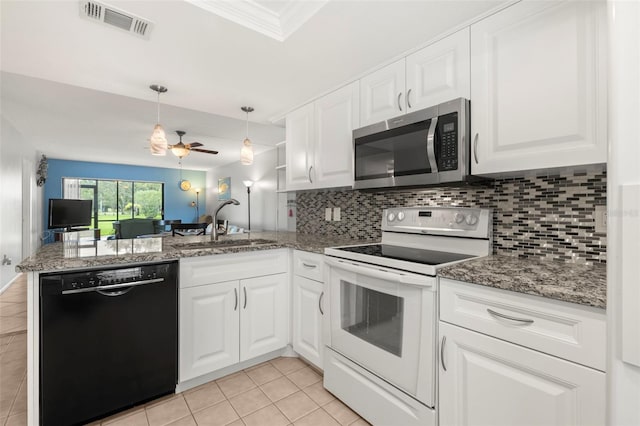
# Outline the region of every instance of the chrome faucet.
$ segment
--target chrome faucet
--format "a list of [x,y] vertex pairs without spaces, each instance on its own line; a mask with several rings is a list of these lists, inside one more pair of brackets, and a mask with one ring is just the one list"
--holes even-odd
[[236,205],[240,205],[240,202],[237,200],[232,198],[219,205],[215,212],[213,216],[213,223],[211,236],[211,240],[213,241],[217,241],[218,239],[218,231],[217,216],[221,209],[227,205],[231,204]]

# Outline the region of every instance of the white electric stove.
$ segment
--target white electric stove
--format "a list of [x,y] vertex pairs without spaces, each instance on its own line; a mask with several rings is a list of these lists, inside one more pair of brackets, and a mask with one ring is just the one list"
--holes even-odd
[[491,254],[492,214],[489,209],[452,207],[412,207],[385,209],[382,217],[382,243],[331,248],[325,249],[326,278],[330,304],[330,339],[326,347],[324,386],[373,424],[436,425],[436,372],[437,272],[439,268]]

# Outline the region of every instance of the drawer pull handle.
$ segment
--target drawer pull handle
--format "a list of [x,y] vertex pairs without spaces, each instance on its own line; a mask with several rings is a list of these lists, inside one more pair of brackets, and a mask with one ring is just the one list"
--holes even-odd
[[322,308],[322,304],[324,295],[324,291],[322,291],[320,296],[319,299],[318,305],[321,315],[324,315],[324,312]]
[[303,262],[302,261],[302,265],[307,268],[312,269],[314,269],[318,266],[316,265],[310,264]]
[[444,351],[446,340],[446,336],[443,336],[442,338],[440,352],[440,356],[441,364],[443,368],[443,369],[446,373],[447,369],[444,360]]
[[531,324],[535,321],[531,319],[527,319],[519,318],[496,312],[491,309],[487,308],[487,312],[491,315],[496,317],[526,324]]

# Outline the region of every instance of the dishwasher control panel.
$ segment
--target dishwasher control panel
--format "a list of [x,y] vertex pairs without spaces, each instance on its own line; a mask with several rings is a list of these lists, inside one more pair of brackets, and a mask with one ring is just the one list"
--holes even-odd
[[47,275],[47,281],[53,280],[55,283],[60,285],[60,289],[64,292],[75,290],[113,286],[126,286],[126,284],[133,284],[149,280],[156,280],[164,277],[167,273],[168,264],[146,264],[133,267],[116,268],[75,272],[67,272],[63,274],[55,274]]

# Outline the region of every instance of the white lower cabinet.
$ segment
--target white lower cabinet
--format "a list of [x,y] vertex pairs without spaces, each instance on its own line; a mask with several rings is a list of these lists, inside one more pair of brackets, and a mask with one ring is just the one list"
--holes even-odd
[[270,250],[262,252],[196,257],[181,260],[179,302],[180,306],[179,365],[179,382],[183,382],[268,353],[286,347],[289,342],[289,308],[290,304],[289,291],[288,250]]
[[605,425],[605,373],[456,326],[440,322],[440,349],[441,357],[439,369],[439,407],[440,425],[482,425],[501,426],[524,425],[556,426],[579,425]]
[[288,342],[289,330],[289,306],[287,274],[278,274],[242,280],[240,284],[243,298],[240,314],[240,361],[244,361],[286,346]]
[[288,342],[289,322],[288,273],[279,274],[228,282],[217,283],[182,289],[180,295],[180,382],[268,353],[286,346]]
[[323,341],[322,337],[323,331],[323,321],[324,309],[322,305],[324,301],[324,284],[320,282],[296,275],[293,280],[293,336],[292,340],[293,348],[300,355],[320,368],[323,366]]
[[239,362],[240,352],[238,341],[239,332],[238,299],[238,291],[239,281],[226,282],[187,288],[180,290],[180,346],[179,369],[181,382],[228,366]]

